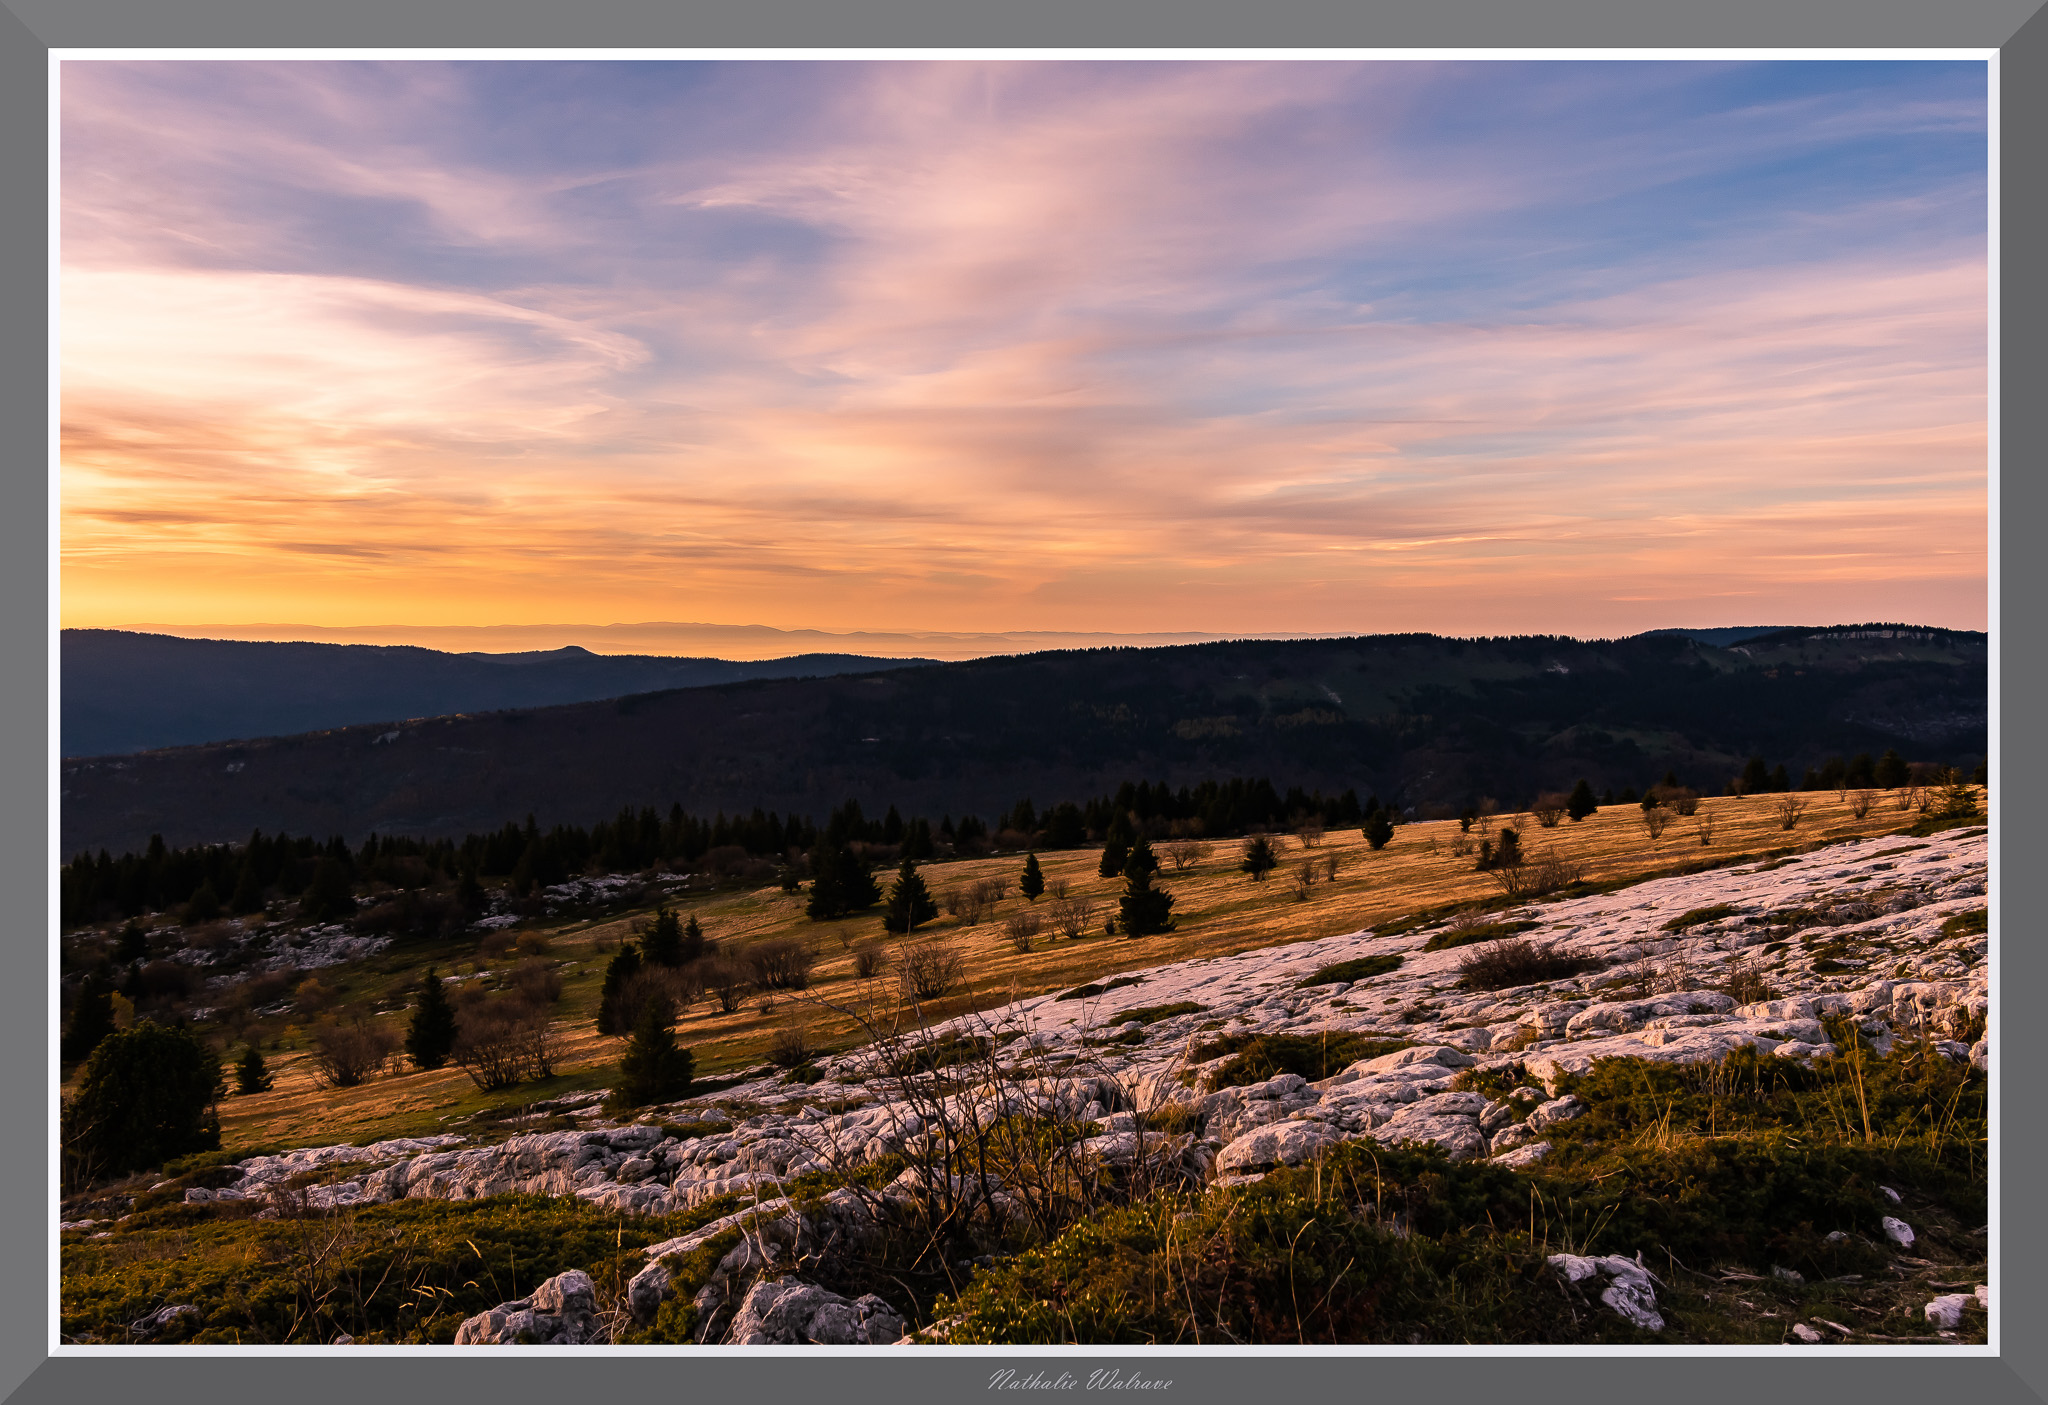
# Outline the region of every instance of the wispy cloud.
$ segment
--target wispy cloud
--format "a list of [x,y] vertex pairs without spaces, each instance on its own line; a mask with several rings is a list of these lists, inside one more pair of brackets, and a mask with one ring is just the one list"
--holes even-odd
[[1982,66],[1317,64],[209,65],[71,63],[64,74],[65,618],[78,623],[154,620],[471,623],[666,617],[849,628],[1613,630],[1726,615],[1882,614],[1983,622],[1986,446]]

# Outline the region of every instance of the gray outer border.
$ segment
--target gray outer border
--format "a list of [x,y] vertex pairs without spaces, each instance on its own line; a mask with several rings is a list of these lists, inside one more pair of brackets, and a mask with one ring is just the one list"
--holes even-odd
[[[349,0],[6,0],[0,11],[0,154],[14,199],[0,206],[0,236],[8,255],[0,285],[0,422],[8,513],[0,516],[0,645],[16,662],[0,685],[6,740],[0,747],[0,889],[16,896],[12,928],[30,978],[0,986],[0,1045],[12,1070],[42,1070],[47,1056],[47,711],[45,54],[49,47],[166,46],[1162,46],[1817,46],[2002,48],[2002,519],[2040,521],[2045,430],[2037,392],[2048,379],[2048,281],[2020,260],[2048,243],[2039,156],[2048,109],[2048,22],[2033,15],[2042,0],[1732,0],[1647,6],[1639,0],[1450,0],[1375,14],[1333,0],[1267,0],[1254,8],[1155,0],[1053,0],[971,8],[919,0],[775,0],[687,10],[653,0]],[[24,1402],[205,1396],[359,1399],[370,1389],[401,1399],[538,1399],[591,1390],[782,1396],[879,1393],[918,1400],[984,1397],[990,1370],[1055,1365],[1045,1357],[691,1358],[684,1377],[669,1357],[487,1359],[223,1357],[47,1360],[47,1170],[38,1135],[34,1152],[12,1160],[0,1231],[13,1271],[0,1280],[0,1387]],[[2041,1246],[2047,1210],[2027,1170],[2042,1165],[2040,1123],[2001,1115],[2001,1234],[2003,1359],[1692,1358],[1677,1372],[1662,1360],[1461,1355],[1421,1358],[1061,1356],[1056,1365],[1079,1374],[1106,1364],[1176,1379],[1172,1400],[1240,1400],[1272,1393],[1500,1398],[1530,1391],[1617,1394],[1649,1384],[1668,1400],[1721,1399],[1745,1388],[1777,1398],[1923,1399],[1939,1394],[1983,1403],[2048,1399],[2042,1286],[2006,1246]],[[2019,721],[2003,732],[1998,792],[2039,771],[2043,743],[2009,703],[2040,696],[2048,669],[2028,605],[2044,593],[2041,555],[2001,554],[2001,599],[2024,624],[2021,647],[2000,650],[2000,712]],[[40,1075],[0,1083],[0,1118],[18,1130],[46,1126],[48,1081]],[[2041,987],[2048,954],[2026,942],[2000,942],[2006,997]],[[2001,848],[2037,853],[2045,826],[2039,815],[2001,806]],[[2042,1053],[2005,1045],[1999,1089],[2033,1088]]]

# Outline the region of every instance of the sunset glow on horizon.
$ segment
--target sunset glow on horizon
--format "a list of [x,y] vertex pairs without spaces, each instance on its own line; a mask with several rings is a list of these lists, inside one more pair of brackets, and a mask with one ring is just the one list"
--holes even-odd
[[1987,104],[1983,62],[68,62],[62,64],[62,623],[456,627],[681,620],[835,631],[1627,633],[1661,626],[1898,620],[1981,630],[1987,622]]

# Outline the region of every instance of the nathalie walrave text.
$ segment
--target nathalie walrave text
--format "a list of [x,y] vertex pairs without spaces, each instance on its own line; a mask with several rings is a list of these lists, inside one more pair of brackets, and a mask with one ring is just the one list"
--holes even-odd
[[1063,1371],[1051,1377],[1040,1371],[1022,1376],[1014,1369],[1004,1369],[991,1373],[988,1390],[1058,1391],[1089,1390],[1125,1390],[1160,1391],[1172,1389],[1173,1381],[1169,1378],[1156,1378],[1105,1368],[1093,1371],[1084,1379]]

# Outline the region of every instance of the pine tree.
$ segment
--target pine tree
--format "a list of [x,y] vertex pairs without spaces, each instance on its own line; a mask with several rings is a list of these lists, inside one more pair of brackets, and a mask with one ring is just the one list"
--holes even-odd
[[815,859],[812,892],[806,911],[812,920],[823,921],[872,907],[882,896],[867,868],[843,844],[822,845]]
[[1170,930],[1174,927],[1170,915],[1174,899],[1170,893],[1152,886],[1152,869],[1136,868],[1127,870],[1125,890],[1119,901],[1120,926],[1128,937],[1135,938]]
[[115,952],[115,960],[125,967],[148,959],[149,953],[146,930],[140,920],[133,920],[125,926],[118,939]]
[[1127,845],[1112,837],[1106,843],[1098,867],[1099,875],[1105,878],[1112,878],[1122,874],[1129,850]]
[[234,915],[243,915],[261,911],[264,906],[262,885],[258,882],[254,858],[245,858],[239,872],[238,879],[229,901],[228,908]]
[[642,965],[640,954],[632,942],[625,942],[608,964],[601,989],[600,1001],[596,1017],[597,1032],[602,1035],[614,1035],[627,1032],[618,1027],[616,1009],[618,998],[632,979],[640,972]]
[[1793,788],[1787,768],[1783,763],[1779,763],[1771,773],[1770,782],[1771,792],[1781,794],[1788,792]]
[[1262,834],[1248,841],[1245,847],[1241,870],[1251,876],[1255,882],[1263,882],[1278,861],[1270,843]]
[[273,1078],[268,1072],[259,1048],[252,1042],[236,1065],[236,1093],[245,1096],[270,1091],[273,1085]]
[[680,920],[675,911],[665,906],[659,906],[653,924],[641,942],[643,959],[649,964],[673,968],[682,964],[683,933]]
[[97,975],[88,975],[84,982],[70,1021],[64,1029],[60,1045],[60,1055],[65,1062],[73,1062],[87,1058],[103,1039],[115,1031],[113,988]]
[[353,916],[355,908],[348,872],[333,858],[323,856],[316,864],[312,879],[302,896],[300,914],[308,922],[324,922]]
[[1393,836],[1393,828],[1384,811],[1374,808],[1368,811],[1362,830],[1363,835],[1372,850],[1377,851],[1383,849]]
[[1740,777],[1738,783],[1741,793],[1747,795],[1763,793],[1770,789],[1771,779],[1767,764],[1761,755],[1751,756]]
[[1148,841],[1140,837],[1131,848],[1125,859],[1123,871],[1126,876],[1142,873],[1148,875],[1157,872],[1159,863]]
[[684,924],[681,935],[680,948],[681,963],[686,965],[699,959],[704,955],[706,940],[701,926],[696,915],[692,913]]
[[431,965],[423,977],[419,1000],[410,1022],[404,1046],[407,1053],[417,1067],[423,1070],[439,1069],[446,1064],[453,1050],[457,1032],[457,1021],[443,984]]
[[638,1107],[679,1099],[687,1094],[694,1072],[694,1058],[690,1049],[678,1047],[669,1023],[673,1010],[663,1009],[663,1002],[649,1001],[631,1035],[620,1066],[620,1076],[609,1101],[617,1108]]
[[463,869],[457,891],[457,902],[463,913],[472,919],[483,914],[486,908],[486,895],[476,867],[473,863]]
[[905,859],[890,893],[884,922],[886,931],[907,935],[917,926],[938,917],[938,909],[914,863]]
[[1885,789],[1897,789],[1910,784],[1910,769],[1896,749],[1888,749],[1878,761],[1875,768],[1875,780],[1877,787]]
[[1018,882],[1019,892],[1030,902],[1034,902],[1044,891],[1045,881],[1035,853],[1028,853],[1025,865]]
[[212,921],[221,915],[222,907],[214,885],[209,881],[201,884],[184,906],[181,916],[183,924],[189,926]]

